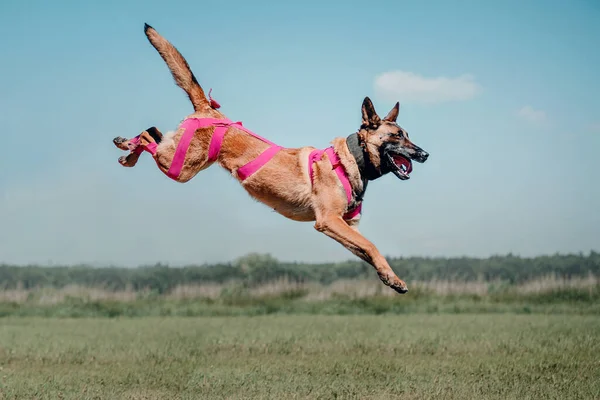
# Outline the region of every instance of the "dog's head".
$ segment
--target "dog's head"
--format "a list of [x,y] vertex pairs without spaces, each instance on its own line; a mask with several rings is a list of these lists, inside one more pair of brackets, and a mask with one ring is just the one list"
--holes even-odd
[[427,160],[429,154],[410,140],[407,132],[396,123],[399,111],[399,102],[391,110],[382,120],[378,115],[370,99],[366,96],[362,105],[362,124],[358,133],[360,140],[371,163],[382,175],[392,172],[401,180],[409,179],[409,175],[412,170],[412,160],[423,163]]

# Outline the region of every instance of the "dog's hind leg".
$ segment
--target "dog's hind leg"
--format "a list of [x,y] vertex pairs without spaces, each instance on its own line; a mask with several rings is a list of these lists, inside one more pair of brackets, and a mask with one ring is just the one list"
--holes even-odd
[[120,164],[126,167],[134,167],[137,163],[141,154],[142,153],[136,152],[132,152],[125,156],[120,156],[118,160]]
[[145,131],[154,141],[155,142],[158,144],[162,141],[163,135],[156,127],[150,127]]
[[149,144],[153,143],[158,144],[162,140],[163,136],[161,132],[156,127],[151,127],[144,131],[136,137],[131,139],[127,139],[122,137],[117,137],[112,140],[115,146],[122,150],[131,152],[126,156],[119,157],[119,163],[126,167],[131,167],[135,166],[143,149],[147,149]]
[[357,227],[350,227],[340,216],[332,215],[318,218],[314,228],[318,231],[321,232],[337,241],[357,256],[370,264],[375,268],[382,282],[402,294],[408,291],[406,283],[402,280],[398,278],[383,256],[378,250],[375,245],[358,232]]
[[117,148],[118,148],[125,151],[129,151],[134,150],[137,146],[132,143],[130,139],[128,139],[118,136],[120,137],[114,137],[113,142]]
[[134,150],[140,145],[145,146],[152,142],[159,143],[162,141],[163,135],[156,127],[150,127],[139,135],[134,139],[128,139],[121,137],[117,137],[113,139],[113,142],[117,148],[126,151],[130,151]]

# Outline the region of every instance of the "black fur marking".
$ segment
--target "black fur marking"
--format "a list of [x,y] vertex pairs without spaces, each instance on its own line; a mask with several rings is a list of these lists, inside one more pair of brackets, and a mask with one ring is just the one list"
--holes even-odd
[[155,127],[151,127],[146,130],[155,141],[157,144],[161,142],[162,140],[162,135],[159,130]]
[[361,124],[360,129],[361,130],[376,130],[382,125],[370,122],[365,124],[366,123]]

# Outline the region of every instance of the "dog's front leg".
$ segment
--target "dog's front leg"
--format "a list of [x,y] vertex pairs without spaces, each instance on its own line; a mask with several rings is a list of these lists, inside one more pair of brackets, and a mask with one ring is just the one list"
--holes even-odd
[[315,229],[334,239],[348,249],[354,254],[370,264],[375,268],[382,282],[402,294],[408,291],[406,283],[402,280],[398,278],[383,256],[378,250],[375,245],[368,240],[354,228],[350,227],[340,216],[325,216],[318,219],[315,225]]

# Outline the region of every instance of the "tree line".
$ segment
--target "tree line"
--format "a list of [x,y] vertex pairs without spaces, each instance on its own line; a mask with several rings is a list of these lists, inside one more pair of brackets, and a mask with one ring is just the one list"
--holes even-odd
[[[190,284],[225,283],[231,281],[239,281],[249,285],[257,285],[281,279],[304,283],[313,282],[328,284],[340,279],[377,278],[375,270],[363,261],[351,260],[334,263],[305,263],[280,261],[268,254],[258,254],[252,253],[228,263],[179,266],[171,266],[159,264],[134,268],[114,267],[93,267],[81,265],[69,266],[41,266],[37,265],[21,266],[0,264],[0,289],[30,289],[44,287],[60,288],[69,285],[79,285],[89,287],[102,287],[109,290],[153,290],[159,293],[165,293],[179,285]],[[558,254],[526,258],[510,254],[485,258],[465,257],[446,258],[442,257],[404,257],[387,258],[396,273],[404,279],[428,281],[435,279],[457,281],[500,281],[515,284],[550,275],[566,278],[584,277],[589,274],[600,275],[600,253],[592,251],[588,254]]]

